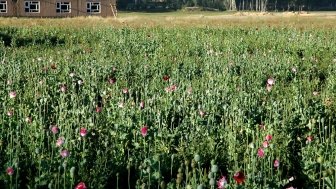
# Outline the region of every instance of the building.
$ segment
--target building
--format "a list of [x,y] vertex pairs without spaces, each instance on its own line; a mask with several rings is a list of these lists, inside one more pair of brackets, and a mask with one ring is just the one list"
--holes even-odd
[[117,16],[116,0],[0,0],[0,16],[11,17],[64,17],[87,16],[94,15],[106,17],[111,16]]

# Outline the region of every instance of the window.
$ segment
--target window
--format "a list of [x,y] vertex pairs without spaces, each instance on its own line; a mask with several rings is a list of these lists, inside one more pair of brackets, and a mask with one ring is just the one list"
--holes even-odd
[[90,13],[100,13],[101,11],[101,9],[100,2],[87,2],[87,12]]
[[7,1],[0,1],[0,13],[7,13]]
[[25,12],[32,13],[39,13],[40,11],[40,1],[25,1]]
[[56,12],[59,13],[70,13],[71,11],[71,3],[69,2],[57,2],[56,5]]

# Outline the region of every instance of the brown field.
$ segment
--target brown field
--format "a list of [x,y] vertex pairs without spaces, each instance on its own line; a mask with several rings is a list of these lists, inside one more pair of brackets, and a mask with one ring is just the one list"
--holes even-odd
[[8,26],[25,27],[39,26],[64,27],[104,27],[108,26],[115,27],[195,27],[230,27],[234,26],[247,27],[264,27],[262,26],[281,27],[310,28],[312,29],[317,28],[331,29],[336,28],[336,12],[304,12],[300,13],[294,12],[273,12],[267,13],[245,12],[193,12],[177,11],[179,12],[157,13],[132,13],[120,12],[117,18],[86,17],[68,18],[57,18],[53,19],[43,18],[0,18],[0,27]]

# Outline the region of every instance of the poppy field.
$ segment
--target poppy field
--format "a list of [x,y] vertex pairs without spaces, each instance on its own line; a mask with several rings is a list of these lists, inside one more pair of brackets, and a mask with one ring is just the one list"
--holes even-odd
[[85,28],[1,27],[0,35],[0,188],[13,189],[19,188],[82,189],[86,188],[129,189],[159,188],[163,189],[284,188],[336,188],[336,30],[259,27],[197,28],[113,28],[109,27]]

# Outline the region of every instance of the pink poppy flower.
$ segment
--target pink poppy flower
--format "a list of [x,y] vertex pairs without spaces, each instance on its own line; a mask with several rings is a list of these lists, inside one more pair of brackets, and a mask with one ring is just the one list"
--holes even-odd
[[206,113],[204,111],[200,110],[199,111],[199,115],[202,117],[204,117]]
[[129,92],[128,88],[125,88],[122,90],[124,94],[127,94]]
[[11,117],[15,114],[14,113],[13,109],[7,111],[7,116]]
[[64,93],[68,90],[67,89],[66,85],[62,84],[60,87],[60,91]]
[[245,180],[245,176],[243,172],[241,171],[239,171],[235,173],[233,177],[237,184],[242,184]]
[[78,183],[75,187],[75,189],[87,189],[87,188],[84,182],[82,182]]
[[9,167],[6,169],[6,173],[10,176],[14,174],[14,168],[13,167]]
[[258,157],[263,158],[265,156],[264,151],[262,148],[259,148],[257,153]]
[[64,137],[59,137],[61,138],[58,138],[56,142],[56,146],[59,147],[63,145],[65,141]]
[[143,109],[144,109],[145,105],[145,103],[146,102],[142,101],[140,103],[140,108]]
[[217,188],[220,189],[224,189],[226,184],[227,184],[227,181],[225,176],[222,176],[217,182]]
[[55,125],[53,125],[50,130],[52,130],[50,131],[54,134],[57,134],[59,132],[59,128]]
[[102,107],[97,106],[96,109],[97,114],[98,113],[102,112]]
[[113,84],[116,83],[116,78],[109,78],[108,80],[109,84]]
[[17,95],[18,94],[14,91],[12,91],[9,93],[9,97],[12,99],[16,97]]
[[269,144],[268,141],[264,141],[263,143],[263,147],[266,148],[270,145]]
[[80,130],[80,134],[83,138],[84,137],[86,136],[88,132],[86,128],[81,128]]
[[69,156],[70,154],[68,150],[62,150],[60,153],[60,155],[63,157],[61,158],[65,158]]
[[264,138],[268,141],[272,140],[272,135],[269,134]]
[[276,159],[275,161],[274,159],[274,167],[277,168],[279,167],[280,163],[280,161]]
[[141,134],[143,137],[147,136],[148,132],[148,127],[146,125],[142,127],[141,130]]
[[313,141],[313,136],[307,136],[307,142],[309,143]]
[[170,88],[171,91],[175,91],[177,88],[177,86],[176,85],[172,85]]
[[171,85],[173,86],[167,87],[166,86],[165,91],[168,92],[174,92],[177,88],[177,86],[175,85]]
[[273,86],[275,82],[276,81],[272,78],[268,78],[270,79],[267,79],[267,85]]

